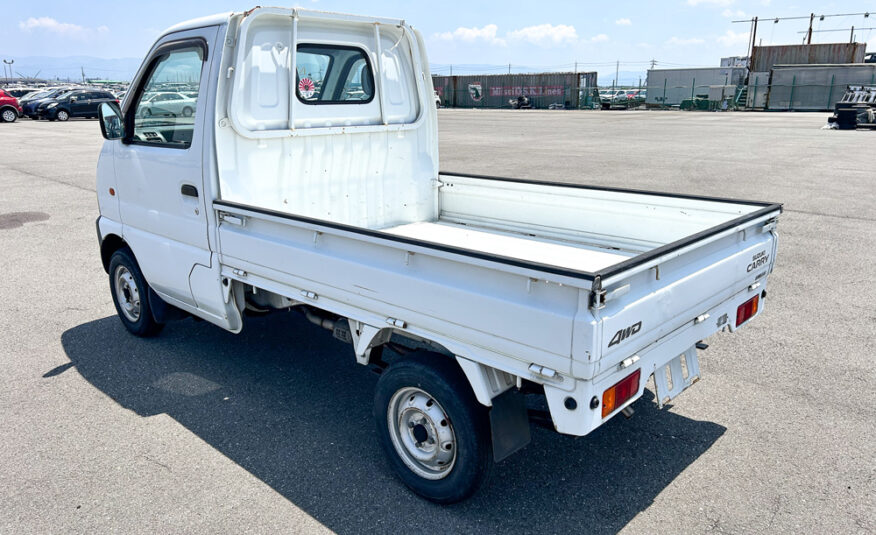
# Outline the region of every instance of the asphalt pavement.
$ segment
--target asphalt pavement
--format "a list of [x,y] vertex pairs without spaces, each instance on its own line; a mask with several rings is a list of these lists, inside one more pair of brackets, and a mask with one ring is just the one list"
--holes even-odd
[[95,236],[95,166],[102,141],[97,121],[43,122],[23,120],[0,127],[0,441],[0,533],[271,533],[367,532],[510,533],[876,533],[876,268],[876,201],[873,160],[876,133],[868,131],[825,131],[826,114],[781,113],[586,112],[443,110],[439,111],[442,170],[782,202],[779,251],[763,315],[738,333],[713,335],[700,359],[702,380],[660,411],[649,394],[635,403],[632,419],[617,417],[587,437],[575,439],[537,428],[529,447],[496,466],[487,487],[466,503],[442,507],[423,501],[406,490],[392,474],[377,444],[370,408],[376,377],[355,363],[351,349],[292,313],[251,319],[240,336],[192,319],[171,324],[153,340],[130,337],[116,317]]

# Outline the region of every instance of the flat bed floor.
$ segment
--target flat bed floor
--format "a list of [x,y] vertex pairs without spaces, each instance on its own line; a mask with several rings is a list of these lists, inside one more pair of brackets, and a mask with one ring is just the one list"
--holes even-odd
[[490,230],[483,230],[460,224],[448,222],[420,222],[383,229],[383,232],[447,246],[451,246],[511,258],[555,266],[578,271],[593,272],[625,260],[631,256],[614,252],[604,251],[574,244],[517,235]]

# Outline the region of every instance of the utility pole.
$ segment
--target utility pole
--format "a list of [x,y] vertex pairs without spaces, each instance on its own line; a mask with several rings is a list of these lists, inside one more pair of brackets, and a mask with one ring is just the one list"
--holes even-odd
[[574,64],[574,72],[577,73],[577,66],[578,64],[577,59]]
[[652,58],[651,63],[651,69],[654,70],[657,63],[657,61],[656,60]]
[[508,73],[510,76],[511,72],[511,65],[509,62],[508,69]]
[[757,29],[758,19],[756,15],[752,20],[752,34],[751,47],[749,57],[749,70],[754,69],[754,63],[755,49]]
[[616,69],[615,85],[619,86],[619,60],[617,60]]
[[813,27],[814,13],[811,13],[810,16],[808,32],[807,39],[807,45],[811,44],[813,29]]
[[851,27],[850,38],[850,43],[854,43],[854,26]]
[[82,66],[81,65],[81,70],[82,82],[85,83],[86,79],[84,71],[84,67]]

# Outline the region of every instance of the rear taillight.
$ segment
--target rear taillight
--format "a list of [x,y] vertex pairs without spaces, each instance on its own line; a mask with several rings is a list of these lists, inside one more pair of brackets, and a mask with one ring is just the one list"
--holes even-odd
[[608,389],[604,391],[602,399],[603,404],[602,409],[602,417],[604,418],[611,413],[618,407],[630,399],[638,392],[641,373],[641,368],[620,381]]
[[736,325],[738,327],[756,314],[758,309],[759,299],[759,295],[755,295],[752,299],[748,300],[737,308]]

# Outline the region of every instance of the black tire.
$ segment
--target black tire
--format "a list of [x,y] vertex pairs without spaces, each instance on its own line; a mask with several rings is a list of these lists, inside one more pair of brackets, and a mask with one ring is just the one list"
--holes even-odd
[[[130,249],[125,247],[116,251],[111,257],[109,264],[109,282],[114,305],[120,319],[127,330],[138,337],[147,337],[155,335],[163,329],[163,324],[156,322],[153,316],[149,300],[149,288]],[[120,282],[121,277],[126,279],[126,283]]]
[[192,108],[188,107],[184,107],[182,110],[182,116],[187,118],[192,116],[193,112]]
[[62,122],[66,122],[70,117],[69,113],[65,110],[61,109],[62,110],[58,110],[55,114],[55,119]]
[[[488,412],[486,407],[479,404],[458,364],[451,357],[423,352],[412,354],[393,364],[382,374],[377,384],[373,409],[378,438],[391,465],[402,482],[417,494],[433,502],[444,504],[459,502],[473,495],[487,480],[493,464]],[[447,424],[443,419],[436,423],[429,419],[433,431],[440,425],[449,426],[456,452],[449,468],[437,468],[447,472],[438,479],[430,479],[417,474],[404,460],[402,451],[396,448],[389,422],[397,422],[398,433],[408,432],[408,427],[400,423],[405,419],[395,409],[394,397],[398,394],[406,399],[405,391],[418,390],[431,402],[437,403],[437,409],[446,415]],[[418,439],[418,445],[433,440],[431,432]],[[428,428],[422,425],[413,426],[410,422],[410,437],[418,436],[415,427]],[[405,404],[405,414],[411,413],[410,403]],[[438,440],[436,447],[447,444]]]

